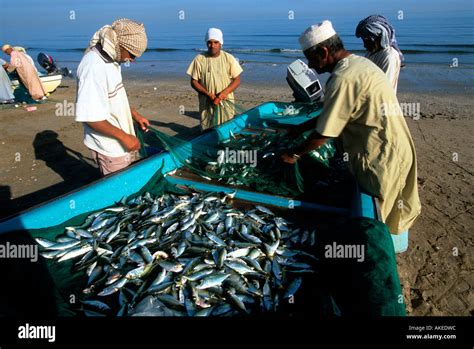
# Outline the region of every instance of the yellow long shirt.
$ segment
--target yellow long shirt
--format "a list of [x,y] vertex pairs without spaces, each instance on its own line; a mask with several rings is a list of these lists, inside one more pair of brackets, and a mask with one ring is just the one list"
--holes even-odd
[[408,230],[422,210],[418,194],[416,156],[414,144],[393,88],[383,72],[373,63],[366,58],[351,55],[338,62],[326,85],[324,108],[317,122],[316,131],[327,137],[341,137],[344,149],[349,159],[349,167],[361,187],[370,194],[381,199],[381,215],[393,235]]
[[[236,59],[230,54],[221,50],[219,57],[212,57],[205,53],[197,55],[188,68],[187,73],[193,79],[198,81],[209,93],[217,94],[229,86],[231,80],[237,78],[243,71]],[[199,111],[201,115],[201,127],[203,130],[217,125],[227,121],[234,117],[235,113],[234,102],[235,104],[234,93],[230,93],[227,98],[228,102],[224,103],[217,108],[206,95],[199,94]]]

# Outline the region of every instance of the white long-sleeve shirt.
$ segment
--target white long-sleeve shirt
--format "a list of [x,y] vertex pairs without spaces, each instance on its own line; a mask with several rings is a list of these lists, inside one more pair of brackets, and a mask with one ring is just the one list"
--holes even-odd
[[370,53],[365,56],[376,64],[380,68],[384,71],[391,84],[397,93],[397,88],[399,75],[401,67],[401,63],[400,56],[397,50],[396,51],[393,47],[389,47],[373,53]]

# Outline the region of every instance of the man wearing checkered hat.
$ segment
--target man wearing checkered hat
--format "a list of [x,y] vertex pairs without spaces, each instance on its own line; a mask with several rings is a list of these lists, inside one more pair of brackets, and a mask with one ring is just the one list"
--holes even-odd
[[127,94],[123,85],[120,64],[126,62],[134,61],[136,57],[140,57],[147,48],[147,38],[143,24],[123,18],[103,27],[94,34],[77,70],[78,85],[76,103],[76,121],[84,123],[84,143],[91,151],[94,159],[97,163],[102,174],[106,175],[124,168],[132,163],[141,144],[135,134],[133,120],[145,131],[150,122],[129,105]]

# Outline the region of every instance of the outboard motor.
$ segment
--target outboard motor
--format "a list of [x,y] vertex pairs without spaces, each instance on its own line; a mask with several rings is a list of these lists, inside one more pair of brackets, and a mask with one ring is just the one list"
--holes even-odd
[[41,67],[42,67],[47,71],[48,75],[61,74],[66,77],[68,76],[72,76],[72,71],[66,68],[60,68],[52,57],[42,52],[37,55],[37,60]]
[[296,102],[313,103],[317,103],[322,102],[324,95],[322,86],[320,82],[318,74],[314,70],[309,68],[304,62],[298,59],[289,65],[287,71],[287,76],[286,80],[293,91],[293,95]]

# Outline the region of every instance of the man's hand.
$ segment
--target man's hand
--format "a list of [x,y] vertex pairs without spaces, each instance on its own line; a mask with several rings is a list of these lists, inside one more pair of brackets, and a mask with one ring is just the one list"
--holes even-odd
[[138,124],[143,131],[147,132],[150,125],[150,123],[148,119],[144,117],[134,109],[132,107],[131,109],[131,113],[133,118]]
[[124,147],[125,147],[128,152],[136,151],[140,149],[140,143],[137,137],[127,134],[125,134],[121,137],[120,141]]
[[216,95],[212,93],[208,93],[207,95],[211,101],[214,101],[216,99]]
[[148,128],[150,125],[150,124],[149,120],[142,116],[136,116],[134,119],[139,125],[142,130],[146,132],[148,132]]
[[282,161],[289,164],[295,164],[296,162],[296,158],[291,155],[287,153],[283,153],[281,156]]
[[309,138],[295,148],[289,149],[284,153],[281,156],[282,161],[289,164],[293,164],[302,156],[303,156],[309,152],[318,148],[327,142],[329,138],[321,135],[314,131],[309,137]]
[[214,105],[219,105],[221,101],[222,100],[218,97],[216,97],[213,101]]
[[217,96],[220,100],[226,100],[228,96],[229,93],[225,90],[224,90],[220,92]]

